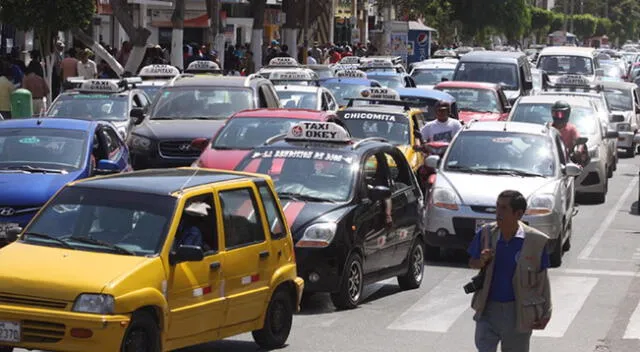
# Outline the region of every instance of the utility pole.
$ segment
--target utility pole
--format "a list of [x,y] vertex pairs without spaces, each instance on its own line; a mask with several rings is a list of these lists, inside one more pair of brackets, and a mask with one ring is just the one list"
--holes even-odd
[[306,65],[307,63],[309,43],[308,42],[309,20],[309,14],[310,0],[305,0],[304,9],[304,14],[303,37],[303,46],[302,51],[303,49],[302,56],[303,62],[300,64]]
[[574,29],[574,23],[573,18],[575,6],[575,0],[571,0],[570,9],[570,17],[571,15],[570,24],[570,29],[569,31],[573,33]]

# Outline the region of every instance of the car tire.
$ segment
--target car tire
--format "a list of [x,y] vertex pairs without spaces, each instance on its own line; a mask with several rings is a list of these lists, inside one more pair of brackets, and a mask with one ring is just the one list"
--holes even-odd
[[290,295],[283,289],[277,289],[271,298],[265,316],[264,324],[262,329],[253,331],[252,334],[255,342],[263,349],[273,349],[283,347],[290,333],[293,321],[294,304]]
[[571,248],[572,228],[572,220],[570,220],[567,226],[565,231],[565,235],[566,239],[562,247],[562,251],[565,252],[569,251]]
[[609,166],[607,166],[607,178],[612,178],[613,176],[613,170],[614,172],[613,168],[615,168],[611,165]]
[[409,253],[407,261],[408,268],[405,274],[397,277],[398,283],[402,290],[409,290],[419,288],[424,276],[424,247],[421,240],[417,238]]
[[0,346],[0,352],[12,352],[14,349],[14,347],[6,346]]
[[630,147],[632,148],[627,148],[625,151],[625,157],[629,158],[633,158],[635,155],[636,147],[634,146]]
[[121,352],[156,352],[162,350],[160,338],[160,329],[155,319],[149,312],[144,311],[134,312],[131,322],[123,339],[121,347]]
[[563,243],[562,245],[563,234],[559,234],[558,238],[554,243],[554,248],[550,252],[550,263],[551,267],[556,268],[561,266],[562,262],[563,250],[562,251]]
[[363,285],[364,287],[363,278],[364,276],[363,271],[362,258],[356,253],[352,253],[348,258],[343,272],[343,276],[339,287],[339,291],[331,294],[331,300],[335,307],[340,310],[352,309],[357,307],[362,297]]

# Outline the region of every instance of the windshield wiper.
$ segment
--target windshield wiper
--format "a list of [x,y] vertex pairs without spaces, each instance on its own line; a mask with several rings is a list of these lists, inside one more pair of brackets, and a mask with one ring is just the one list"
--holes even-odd
[[450,165],[452,166],[447,166],[447,170],[455,171],[459,172],[472,173],[476,171],[476,169],[467,166],[461,165]]
[[132,251],[120,246],[106,242],[95,239],[88,237],[71,236],[66,238],[81,243],[97,245],[111,249],[117,253],[131,255],[135,255],[135,252]]
[[290,199],[294,201],[300,201],[299,196],[299,194],[290,192],[277,192],[279,197],[282,198]]
[[34,173],[34,172],[38,173],[54,173],[61,174],[66,172],[65,170],[53,169],[35,167],[28,165],[25,165],[21,166],[12,166],[4,168],[6,170],[17,170],[29,172]]
[[23,235],[30,236],[45,239],[53,241],[59,244],[63,247],[69,249],[77,249],[65,241],[61,239],[45,234],[30,232],[28,232]]
[[308,195],[304,194],[289,192],[282,192],[277,194],[282,198],[286,198],[290,199],[294,201],[303,201],[322,202],[326,202],[335,203],[335,201],[329,199],[318,197]]
[[484,172],[495,174],[499,174],[516,176],[531,177],[544,177],[544,175],[537,173],[530,172],[522,170],[515,169],[497,168],[482,168],[481,171]]

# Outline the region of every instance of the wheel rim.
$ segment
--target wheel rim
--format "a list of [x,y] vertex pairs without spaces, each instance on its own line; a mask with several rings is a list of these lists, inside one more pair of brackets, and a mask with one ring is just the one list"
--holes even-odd
[[353,302],[357,302],[360,299],[362,280],[362,274],[361,267],[359,262],[354,260],[351,264],[349,270],[348,287],[348,291],[349,297]]
[[421,282],[423,274],[424,262],[424,257],[422,247],[420,244],[417,244],[414,251],[412,255],[412,262],[413,272],[414,278],[416,282]]
[[125,346],[124,350],[128,352],[143,351],[147,351],[149,346],[151,345],[151,342],[147,333],[147,332],[142,329],[135,329],[128,334],[125,342]]
[[271,313],[271,323],[270,325],[271,331],[274,335],[278,335],[284,332],[288,328],[289,322],[287,313],[287,309],[284,302],[279,300],[273,302]]

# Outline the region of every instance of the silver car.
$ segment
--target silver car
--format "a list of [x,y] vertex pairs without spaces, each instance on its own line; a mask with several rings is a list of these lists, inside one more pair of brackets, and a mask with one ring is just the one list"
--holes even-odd
[[452,141],[441,162],[437,156],[429,156],[426,160],[427,166],[437,167],[437,176],[427,205],[427,255],[437,256],[439,247],[466,249],[475,234],[483,224],[495,221],[496,203],[498,195],[506,189],[518,190],[526,197],[528,206],[523,221],[550,236],[549,248],[552,266],[560,266],[563,252],[569,249],[572,224],[572,218],[575,214],[574,201],[574,178],[582,173],[581,167],[565,160],[565,151],[559,133],[552,126],[513,122],[472,122],[464,127]]
[[283,108],[295,108],[308,109],[320,111],[330,111],[334,112],[338,110],[339,106],[337,100],[327,88],[314,86],[282,85],[275,85],[275,88]]
[[606,142],[607,138],[618,138],[618,132],[603,130],[593,104],[588,98],[546,95],[522,97],[514,106],[507,120],[532,123],[543,125],[551,122],[551,106],[558,100],[566,101],[571,107],[570,122],[576,126],[580,136],[588,138],[587,145],[590,158],[590,162],[584,166],[583,173],[576,179],[576,193],[592,197],[594,201],[600,203],[604,203],[608,189],[608,181],[607,172],[609,168],[608,161],[608,147]]
[[604,93],[609,105],[615,116],[619,118],[616,123],[617,130],[620,135],[618,142],[618,147],[625,150],[627,158],[635,156],[637,145],[637,131],[640,126],[640,97],[638,91],[638,87],[635,83],[619,82],[597,82],[604,86]]

